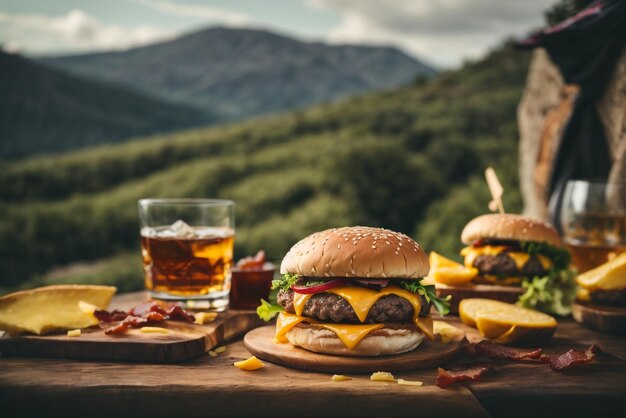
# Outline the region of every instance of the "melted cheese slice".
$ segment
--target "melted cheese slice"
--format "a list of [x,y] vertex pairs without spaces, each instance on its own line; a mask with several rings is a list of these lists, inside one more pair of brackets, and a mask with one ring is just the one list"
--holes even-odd
[[[362,287],[348,286],[341,286],[326,290],[326,292],[335,294],[345,299],[350,304],[360,321],[364,322],[371,308],[380,297],[393,294],[406,300],[412,305],[414,310],[413,321],[418,328],[430,339],[434,339],[432,318],[418,317],[421,309],[421,299],[419,295],[394,286],[389,286],[379,291]],[[363,325],[343,324],[324,324],[306,318],[306,322],[315,323],[336,333],[348,348],[352,348],[368,333],[376,329],[383,328],[382,324]],[[294,292],[293,304],[296,318],[301,315],[307,302],[314,294],[301,294]],[[293,323],[288,329],[284,331],[286,324],[277,324],[277,331],[276,340],[286,342],[285,334],[302,320]],[[285,321],[296,321],[296,319],[285,319]],[[353,338],[357,338],[356,343],[352,344]]]
[[[464,265],[467,267],[472,267],[477,257],[484,255],[494,256],[504,252],[514,261],[518,270],[521,270],[530,257],[530,254],[522,252],[509,252],[505,246],[496,246],[486,245],[479,247],[466,247],[462,249],[460,254],[464,256]],[[553,265],[550,259],[542,255],[536,255],[544,270],[549,270]]]
[[333,332],[337,335],[348,349],[352,349],[366,336],[371,332],[385,327],[383,324],[340,324],[318,323],[317,325]]
[[305,306],[307,301],[314,295],[312,294],[301,294],[294,291],[293,303],[294,309],[296,315],[302,315]]
[[275,337],[278,342],[283,343],[289,342],[285,335],[298,324],[302,322],[311,323],[335,333],[348,349],[352,349],[366,336],[373,331],[383,328],[385,324],[335,324],[321,323],[311,318],[296,315],[284,312],[281,312],[278,317],[276,325],[276,332]]

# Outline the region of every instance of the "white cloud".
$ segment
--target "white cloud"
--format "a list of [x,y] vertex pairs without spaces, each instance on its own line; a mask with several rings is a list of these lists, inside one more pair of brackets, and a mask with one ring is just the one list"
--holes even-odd
[[199,18],[212,21],[231,26],[240,26],[248,24],[251,22],[250,16],[237,12],[217,7],[197,4],[184,3],[168,0],[133,0],[137,3],[157,10],[165,14]]
[[14,50],[16,45],[25,52],[33,54],[99,50],[120,49],[147,44],[172,36],[173,32],[149,25],[140,25],[129,27],[105,23],[79,9],[74,9],[61,16],[54,16],[27,14],[11,14],[0,11],[0,42],[6,45],[12,45]]
[[543,25],[543,12],[552,4],[554,0],[526,0],[520,1],[504,0],[306,0],[311,7],[335,11],[342,16],[340,23],[327,34],[327,40],[337,43],[354,43],[395,44],[438,65],[446,67],[457,65],[465,58],[473,58],[480,55],[503,38],[512,35],[521,36],[530,30]]

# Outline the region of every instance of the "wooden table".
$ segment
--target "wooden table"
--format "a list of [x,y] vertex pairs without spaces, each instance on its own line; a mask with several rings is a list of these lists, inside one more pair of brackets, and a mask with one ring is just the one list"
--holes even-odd
[[[354,375],[354,381],[332,382],[329,375],[293,370],[272,364],[251,373],[236,369],[232,363],[250,356],[240,340],[231,342],[224,353],[216,357],[206,356],[188,363],[170,365],[88,362],[50,359],[0,358],[0,416],[75,417],[209,417],[290,417],[315,416],[320,418],[337,417],[477,417],[594,417],[626,416],[626,337],[601,334],[585,328],[570,320],[560,321],[556,336],[545,350],[560,353],[572,347],[582,348],[596,342],[608,354],[591,363],[566,372],[552,372],[545,364],[504,362],[462,357],[447,368],[481,364],[492,368],[481,381],[465,385],[457,385],[444,390],[434,386],[436,370],[396,373],[396,377],[424,382],[424,386],[417,387],[369,381],[369,376]],[[476,337],[475,331],[468,330],[472,339]]]

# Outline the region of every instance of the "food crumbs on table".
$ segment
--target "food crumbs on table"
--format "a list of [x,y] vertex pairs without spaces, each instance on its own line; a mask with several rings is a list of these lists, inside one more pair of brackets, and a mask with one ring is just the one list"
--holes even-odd
[[78,337],[82,335],[81,329],[73,329],[75,330],[71,330],[67,331],[67,336],[70,337]]
[[399,379],[398,378],[397,383],[401,385],[416,386],[422,386],[423,384],[423,382],[419,381],[412,381],[403,379]]
[[218,354],[220,354],[224,352],[225,352],[226,348],[225,346],[220,346],[222,347],[217,347],[214,351]]
[[348,376],[342,375],[338,375],[336,374],[331,377],[331,381],[341,381],[352,380],[353,378]]
[[233,365],[241,370],[251,371],[259,369],[263,367],[264,367],[264,363],[262,363],[259,359],[254,356],[251,357],[245,360],[233,363]]
[[145,326],[147,327],[143,327],[140,329],[142,333],[157,333],[168,334],[171,332],[168,329],[160,327],[153,327]]
[[215,351],[211,350],[208,352],[209,356],[213,357],[217,357],[218,355],[219,354]]
[[200,325],[201,325],[212,322],[216,319],[218,314],[214,312],[199,312],[194,314],[195,319],[194,323]]
[[394,377],[391,373],[387,372],[383,372],[379,371],[374,373],[370,376],[370,380],[375,381],[391,382],[395,382],[396,381]]

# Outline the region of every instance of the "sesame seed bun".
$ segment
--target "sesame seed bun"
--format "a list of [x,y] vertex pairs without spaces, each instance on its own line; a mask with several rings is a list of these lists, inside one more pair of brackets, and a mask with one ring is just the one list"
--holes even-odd
[[428,257],[418,244],[406,235],[385,229],[356,226],[330,229],[315,233],[301,240],[292,247],[283,259],[280,270],[282,274],[288,273],[311,277],[339,277],[397,279],[417,279],[427,275],[430,267]]
[[486,214],[473,219],[465,227],[462,232],[461,237],[462,242],[468,245],[476,241],[484,239],[492,239],[545,242],[556,247],[563,247],[563,243],[557,231],[548,223],[535,220],[520,215],[512,214]]

